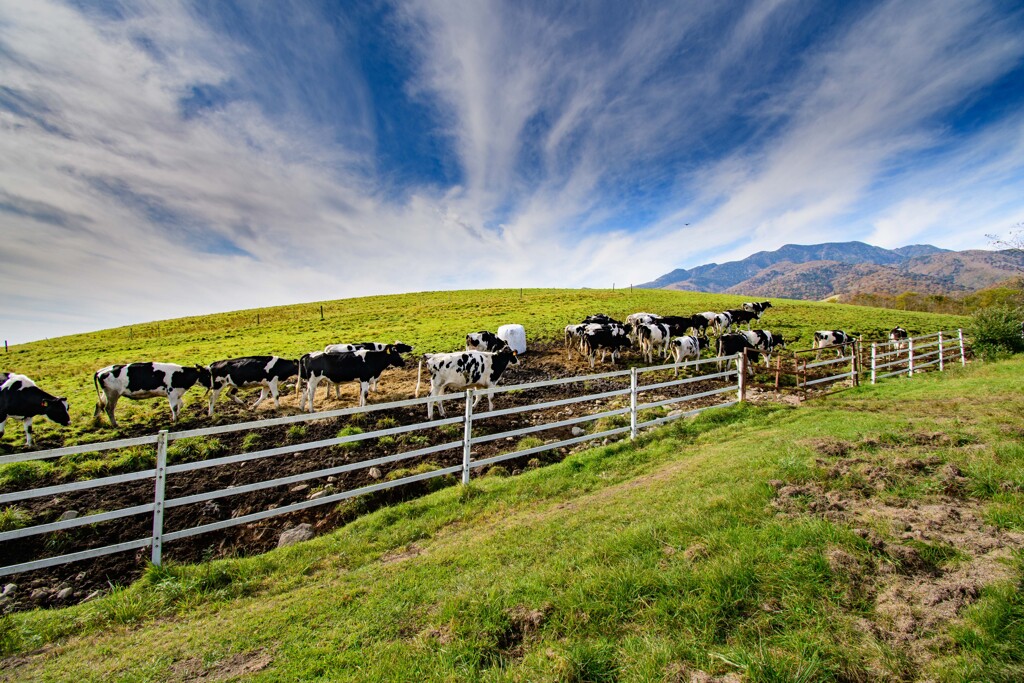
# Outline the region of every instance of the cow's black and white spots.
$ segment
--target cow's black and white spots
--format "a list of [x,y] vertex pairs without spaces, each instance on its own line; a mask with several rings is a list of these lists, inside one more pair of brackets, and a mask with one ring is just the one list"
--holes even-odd
[[724,334],[729,332],[733,321],[728,311],[719,313],[715,313],[712,325],[718,335]]
[[604,314],[595,314],[586,317],[582,322],[582,324],[589,324],[612,325],[623,326],[624,323]]
[[785,342],[781,334],[776,333],[766,330],[752,330],[740,332],[750,343],[752,347],[765,352],[767,362],[770,362],[772,353],[775,349],[780,347],[785,348]]
[[[426,354],[420,364],[417,377],[416,396],[418,397],[423,366],[425,363],[430,375],[430,397],[437,397],[447,390],[486,389],[497,385],[508,365],[518,363],[517,354],[507,346],[496,352],[471,351],[433,354]],[[445,416],[444,401],[427,401],[428,419],[432,419],[434,402],[438,403],[440,414]],[[488,394],[489,409],[493,411],[493,396]],[[473,403],[474,409],[481,395],[477,395]]]
[[298,374],[298,361],[272,356],[252,356],[213,362],[208,367],[210,378],[209,416],[213,416],[216,402],[221,392],[226,389],[231,400],[240,405],[245,405],[236,395],[236,389],[261,385],[261,395],[251,407],[254,411],[266,399],[269,392],[274,401],[275,407],[280,407],[279,396],[281,383]]
[[597,352],[601,350],[601,360],[603,363],[607,351],[611,352],[612,363],[614,364],[620,350],[628,349],[633,345],[626,328],[614,326],[600,326],[590,325],[581,333],[581,348],[583,352],[589,358],[591,369],[595,366]]
[[751,328],[752,322],[760,317],[756,313],[743,309],[730,309],[724,312],[729,316],[729,322],[730,326],[738,326],[744,323],[748,325],[748,330]]
[[[750,352],[756,348],[744,334],[738,333],[722,334],[717,341],[717,356],[724,357],[739,354],[746,354],[747,365],[751,374],[753,374],[752,362],[753,358]],[[718,361],[719,371],[721,371],[722,365],[722,361]]]
[[772,307],[771,301],[764,301],[762,302],[746,302],[742,304],[742,308],[745,310],[756,314],[757,319],[760,319],[766,309]]
[[376,381],[386,368],[393,366],[401,368],[405,364],[400,353],[392,345],[387,345],[383,351],[361,350],[345,353],[314,353],[305,355],[299,359],[299,379],[306,381],[306,388],[300,399],[300,410],[306,409],[308,400],[308,412],[315,412],[314,402],[316,389],[319,382],[326,379],[336,385],[346,382],[356,381],[360,383],[359,406],[364,406],[371,381]]
[[[814,333],[814,341],[813,348],[819,350],[815,357],[820,357],[821,350],[830,347],[839,347],[853,341],[853,337],[844,331],[834,330],[819,330]],[[837,357],[842,356],[843,352],[841,348],[837,348]]]
[[[708,341],[706,338],[693,335],[685,335],[674,337],[670,340],[669,347],[670,352],[676,365],[689,360],[698,360],[702,349],[708,347]],[[675,375],[678,376],[678,366],[675,369]]]
[[908,346],[909,333],[904,328],[897,326],[892,329],[889,334],[889,339],[890,347],[897,350],[905,350]]
[[32,380],[24,375],[13,373],[0,373],[0,439],[4,435],[7,419],[12,418],[22,421],[25,432],[26,447],[33,446],[32,423],[35,417],[42,415],[62,426],[70,425],[69,405],[66,398],[54,396],[38,388]]
[[639,340],[641,351],[648,363],[652,362],[654,350],[657,349],[663,358],[668,352],[669,341],[671,334],[669,326],[659,322],[654,323],[642,323],[635,326]]
[[[332,344],[325,347],[324,353],[349,353],[362,350],[377,351],[384,351],[389,345],[383,342],[363,342],[359,343],[344,343]],[[399,353],[408,353],[412,351],[414,347],[397,340],[390,345]],[[327,381],[325,385],[325,397],[330,395],[331,387],[334,387],[336,398],[340,398],[340,386]],[[369,391],[377,392],[377,378],[370,380]]]
[[644,312],[639,312],[628,315],[625,322],[625,326],[641,324],[648,324],[660,321],[661,316],[656,314]]
[[118,427],[114,414],[117,403],[121,396],[134,400],[167,397],[171,411],[171,421],[176,423],[182,404],[182,397],[194,384],[210,387],[210,371],[203,366],[185,367],[170,363],[148,362],[137,362],[126,365],[114,365],[98,370],[93,377],[98,399],[95,412],[96,419],[105,411],[113,427]]
[[507,343],[495,334],[488,331],[480,331],[475,333],[467,334],[465,348],[468,351],[477,351],[496,352],[507,346]]

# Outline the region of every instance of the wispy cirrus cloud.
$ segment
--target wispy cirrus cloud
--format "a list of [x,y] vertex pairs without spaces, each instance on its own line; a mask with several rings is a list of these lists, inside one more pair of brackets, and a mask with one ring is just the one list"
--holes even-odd
[[640,3],[557,6],[498,2],[418,2],[345,8],[311,2],[260,4],[165,2],[111,4],[99,9],[41,0],[0,4],[0,286],[10,293],[0,304],[4,336],[17,340],[178,315],[361,294],[472,286],[599,286],[648,280],[672,268],[734,257],[791,242],[862,238],[890,245],[905,237],[957,247],[982,246],[983,235],[1022,219],[1021,93],[1022,14],[987,2],[949,3],[927,12],[905,2],[880,2],[825,10],[793,0],[725,6],[708,1],[678,9]]

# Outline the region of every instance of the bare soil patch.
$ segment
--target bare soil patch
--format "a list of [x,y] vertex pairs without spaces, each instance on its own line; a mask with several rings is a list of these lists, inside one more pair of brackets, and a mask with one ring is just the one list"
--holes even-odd
[[171,666],[171,680],[187,683],[212,682],[232,679],[261,671],[269,666],[273,660],[272,656],[264,650],[255,650],[250,652],[238,653],[208,666],[199,658],[191,658],[177,662]]

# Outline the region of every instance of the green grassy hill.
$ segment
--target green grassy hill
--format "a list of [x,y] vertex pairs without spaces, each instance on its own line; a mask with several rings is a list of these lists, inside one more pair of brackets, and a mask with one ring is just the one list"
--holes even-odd
[[[92,426],[95,391],[91,377],[96,370],[109,364],[148,360],[195,365],[238,356],[269,354],[296,357],[332,342],[400,340],[415,345],[416,354],[461,349],[466,333],[510,323],[524,324],[530,341],[561,339],[564,326],[598,312],[622,318],[632,312],[647,311],[669,316],[738,307],[750,297],[640,289],[636,290],[482,290],[367,297],[170,320],[65,337],[16,346],[0,361],[0,369],[27,374],[46,390],[70,398],[73,426],[60,432],[49,422],[38,420],[37,432],[44,447],[117,436],[116,430]],[[814,329],[840,329],[864,335],[865,339],[883,339],[896,324],[920,333],[959,327],[966,320],[961,317],[792,300],[776,300],[762,322],[764,328],[779,332],[802,347],[809,346]],[[124,400],[118,410],[128,416],[124,422],[152,432],[166,424],[169,417],[165,400],[134,403]],[[204,423],[196,389],[186,396],[185,424]],[[4,442],[9,445],[21,442],[20,430],[12,427]]]
[[[751,405],[713,411],[648,434],[637,440],[578,453],[557,464],[512,477],[488,477],[375,512],[314,541],[255,557],[151,570],[134,586],[72,608],[7,616],[0,620],[0,653],[24,653],[0,662],[0,679],[46,681],[234,680],[412,681],[759,681],[1020,680],[1024,675],[1024,398],[1024,362],[1018,359],[868,386],[794,407]],[[837,306],[836,317],[860,312]],[[586,301],[572,315],[596,308]]]

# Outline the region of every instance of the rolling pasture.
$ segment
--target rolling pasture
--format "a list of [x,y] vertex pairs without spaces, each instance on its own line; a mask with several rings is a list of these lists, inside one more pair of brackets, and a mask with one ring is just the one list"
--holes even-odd
[[[337,300],[153,322],[13,346],[0,363],[0,369],[30,375],[44,390],[70,398],[72,426],[62,430],[42,419],[35,422],[40,447],[48,448],[159,430],[170,422],[165,399],[136,402],[122,400],[117,408],[122,431],[92,423],[96,397],[92,379],[94,371],[109,364],[153,360],[188,365],[247,355],[275,355],[294,357],[335,342],[404,340],[415,347],[414,355],[462,349],[466,332],[495,328],[504,323],[520,323],[526,327],[529,342],[561,341],[563,326],[599,311],[620,318],[638,310],[673,316],[738,307],[749,297],[660,290],[590,290],[530,289],[431,292]],[[815,329],[840,329],[864,335],[865,340],[882,340],[893,326],[900,325],[915,333],[962,326],[963,317],[825,303],[777,299],[762,320],[761,327],[782,333],[792,347],[808,348]],[[186,395],[182,423],[187,426],[209,425],[201,390],[194,388]],[[23,441],[20,425],[11,422],[1,447],[5,453],[19,448]],[[223,396],[216,420],[244,420]],[[274,407],[270,402],[260,412]]]

